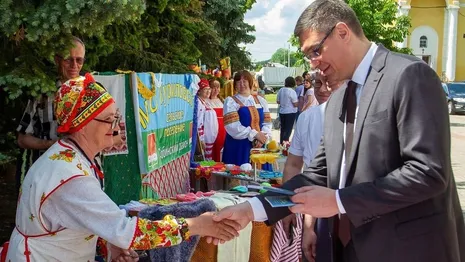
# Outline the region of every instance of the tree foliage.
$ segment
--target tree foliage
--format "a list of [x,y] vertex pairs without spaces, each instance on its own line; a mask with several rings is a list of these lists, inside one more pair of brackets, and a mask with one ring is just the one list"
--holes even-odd
[[148,71],[166,73],[181,73],[188,72],[188,65],[197,62],[202,53],[203,49],[210,50],[213,54],[220,44],[219,34],[213,29],[214,23],[203,18],[203,3],[198,0],[171,0],[169,1],[148,1],[146,12],[142,15],[141,20],[117,25],[108,26],[103,36],[89,38],[88,56],[91,61],[88,65],[95,70],[100,71],[119,69],[123,70]]
[[71,46],[71,34],[97,36],[102,35],[107,25],[137,20],[145,9],[145,0],[117,0],[113,1],[103,0],[79,0],[57,1],[24,0],[20,1],[2,0],[0,4],[0,42],[3,55],[0,59],[0,85],[8,85],[7,91],[12,99],[16,98],[24,92],[31,95],[36,96],[41,93],[53,92],[55,88],[54,79],[53,55],[57,52],[62,51]]
[[86,43],[86,60],[83,71],[113,71],[117,69],[169,73],[182,73],[189,72],[188,65],[197,62],[200,58],[210,66],[218,65],[220,59],[229,56],[234,70],[250,67],[250,55],[241,45],[255,41],[253,34],[254,27],[244,22],[244,16],[256,0],[57,0],[0,0],[0,104],[0,143],[13,145],[15,139],[14,129],[22,112],[27,96],[37,97],[41,94],[54,92],[57,73],[53,58],[56,53],[63,53],[72,46],[72,35],[79,37]]
[[218,58],[223,58],[227,56],[231,57],[232,69],[234,71],[251,67],[251,62],[250,53],[242,46],[245,44],[252,44],[255,40],[255,36],[250,34],[255,31],[254,26],[248,24],[244,21],[244,17],[247,11],[251,9],[256,0],[205,0],[205,15],[206,19],[215,23],[215,29],[221,38],[221,43],[219,47],[219,57],[213,57],[201,56],[206,62],[218,61]]
[[395,52],[410,53],[408,48],[399,49],[395,44],[395,42],[402,42],[405,37],[409,34],[409,29],[411,26],[410,17],[406,16],[398,16],[398,6],[396,1],[388,0],[346,0],[346,1],[356,13],[359,19],[365,34],[368,39],[373,42],[383,44],[388,49]]
[[[291,51],[288,49],[282,48],[277,49],[271,58],[271,62],[280,63],[286,66],[288,66],[293,67],[295,64],[297,60],[296,59],[295,52]],[[288,65],[288,60],[290,60],[290,65]],[[288,55],[290,55],[290,59],[289,59]]]

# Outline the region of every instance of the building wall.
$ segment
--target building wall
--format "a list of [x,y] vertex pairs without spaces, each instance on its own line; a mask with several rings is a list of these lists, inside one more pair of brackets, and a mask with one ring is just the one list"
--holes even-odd
[[[437,33],[438,39],[437,51],[435,56],[433,60],[434,69],[440,77],[442,74],[442,70],[444,61],[443,60],[444,31],[444,22],[445,10],[444,6],[446,5],[444,0],[411,0],[410,4],[411,8],[409,12],[409,16],[411,17],[411,22],[412,26],[410,29],[410,35],[407,43],[410,48],[413,48],[411,44],[417,44],[419,40],[412,40],[412,32],[416,29],[420,27],[430,27]],[[422,7],[438,7],[436,8],[420,8]],[[415,55],[422,55],[420,54],[414,54]]]
[[[456,48],[456,70],[455,81],[465,81],[465,37],[464,39],[465,31],[465,7],[461,7],[459,11],[458,18],[457,41]],[[461,3],[465,4],[465,0],[462,0]]]

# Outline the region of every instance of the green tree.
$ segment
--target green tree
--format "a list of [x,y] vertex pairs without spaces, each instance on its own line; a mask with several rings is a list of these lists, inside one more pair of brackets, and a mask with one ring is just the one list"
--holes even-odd
[[371,41],[383,44],[388,50],[409,54],[411,51],[407,48],[399,49],[395,44],[395,42],[402,42],[405,37],[409,34],[409,29],[411,26],[411,19],[407,16],[397,16],[398,10],[398,6],[396,2],[391,0],[346,0],[346,1],[356,13],[366,36]]
[[294,66],[297,67],[304,67],[304,69],[308,71],[310,70],[310,66],[308,62],[305,60],[303,52],[301,52],[300,48],[300,44],[299,40],[296,36],[292,35],[288,41],[292,46],[297,47],[297,51],[293,53],[293,54],[295,61]]
[[235,71],[246,68],[252,68],[251,56],[242,45],[245,44],[252,44],[255,40],[255,36],[251,35],[255,30],[254,26],[248,24],[244,21],[244,17],[247,11],[251,9],[256,0],[205,0],[205,6],[204,10],[206,19],[215,23],[215,29],[222,40],[219,49],[219,57],[210,57],[202,56],[202,61],[212,62],[228,56],[231,58],[232,70]]
[[24,0],[20,1],[2,0],[0,4],[0,40],[2,57],[0,57],[0,87],[4,85],[10,99],[16,98],[23,93],[36,96],[42,93],[54,92],[55,88],[55,72],[53,62],[53,55],[58,51],[68,49],[72,44],[71,35],[102,35],[107,25],[112,24],[119,24],[124,22],[137,20],[145,9],[145,0],[121,0],[109,1],[101,0],[97,1],[93,0],[46,1],[36,0]]
[[[370,41],[383,44],[389,50],[402,53],[410,54],[411,50],[408,48],[399,49],[395,44],[395,42],[402,42],[405,37],[409,34],[409,29],[411,26],[410,17],[406,16],[397,16],[397,2],[390,0],[346,0],[346,1],[354,11],[359,19],[365,34]],[[304,64],[307,68],[309,64],[305,62],[303,53],[300,50],[300,45],[298,38],[292,35],[289,41],[291,44],[299,49],[296,55],[297,60],[296,65]]]
[[188,72],[188,65],[197,62],[203,51],[207,52],[207,56],[215,58],[219,57],[220,38],[214,28],[214,23],[203,18],[203,2],[199,0],[161,0],[157,1],[147,1],[147,8],[140,20],[117,25],[108,26],[103,37],[91,37],[88,41],[89,66],[98,71],[119,69],[123,70],[148,71],[166,73],[183,73]]
[[283,48],[279,48],[279,49],[275,51],[271,58],[271,62],[280,63],[286,66],[288,66],[288,55],[290,51],[290,65],[291,67],[294,66],[297,61],[296,59],[295,52],[293,52],[287,49]]

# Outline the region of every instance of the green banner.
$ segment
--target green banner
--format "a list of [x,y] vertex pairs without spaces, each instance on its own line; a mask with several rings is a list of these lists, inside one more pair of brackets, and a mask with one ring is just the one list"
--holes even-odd
[[133,86],[132,91],[135,108],[135,116],[138,145],[139,165],[141,174],[147,174],[173,161],[190,152],[192,141],[192,130],[194,99],[194,95],[199,79],[197,75],[178,75],[146,73],[134,73],[131,75]]
[[[146,166],[146,170],[153,170],[168,163],[189,152],[191,147],[191,139],[192,121],[189,121],[164,128],[157,129],[153,132],[142,132],[143,143],[144,147],[144,153],[147,157]],[[160,151],[156,149],[160,147]]]

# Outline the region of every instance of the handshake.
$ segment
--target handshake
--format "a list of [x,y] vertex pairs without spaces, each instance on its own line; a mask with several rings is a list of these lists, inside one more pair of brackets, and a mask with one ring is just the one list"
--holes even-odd
[[189,227],[190,235],[197,235],[207,237],[206,242],[216,244],[214,245],[222,244],[239,236],[239,231],[246,227],[254,218],[252,208],[248,202],[224,208],[219,213],[208,212],[194,218],[185,219]]
[[[196,218],[186,219],[189,225],[191,235],[198,235],[207,237],[207,242],[216,244],[228,241],[238,236],[238,232],[247,226],[250,222],[254,220],[254,212],[249,202],[245,202],[237,205],[227,207],[216,213],[206,213]],[[317,218],[325,218],[334,216],[338,214],[339,210],[336,199],[336,191],[329,188],[318,186],[307,186],[293,190],[296,194],[291,197],[292,202],[296,204],[289,208],[289,213],[296,213],[307,214]],[[282,218],[288,215],[285,213]]]

